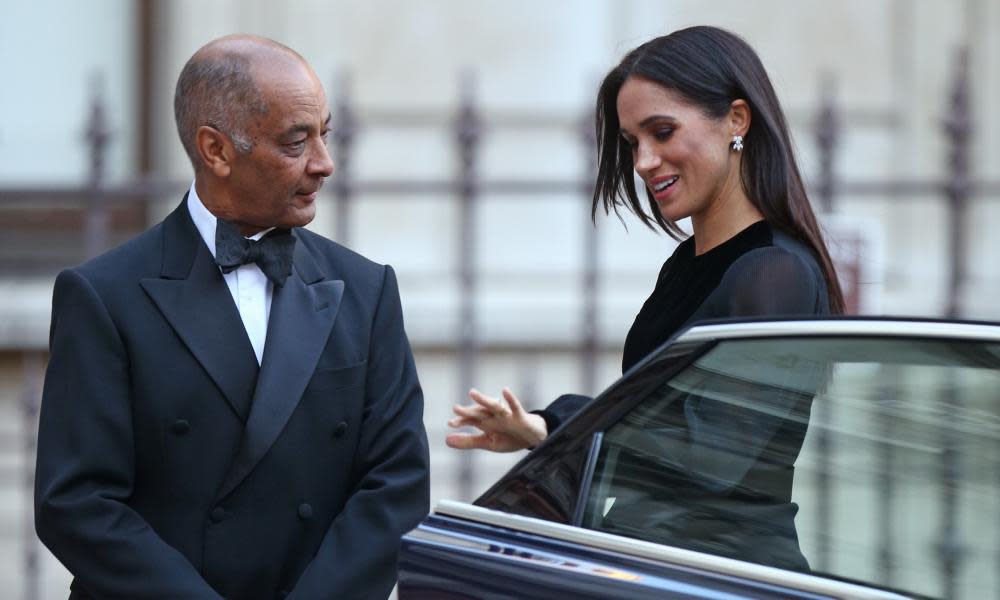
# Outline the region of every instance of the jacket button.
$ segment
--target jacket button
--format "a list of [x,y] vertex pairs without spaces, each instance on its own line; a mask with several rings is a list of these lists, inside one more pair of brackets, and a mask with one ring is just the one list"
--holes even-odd
[[210,514],[210,519],[215,523],[219,523],[224,519],[226,515],[225,510],[221,507],[215,507]]
[[183,435],[189,432],[190,428],[190,424],[185,420],[178,420],[171,424],[170,428],[172,432],[178,435]]
[[333,435],[336,439],[340,437],[347,431],[348,425],[345,421],[341,421],[334,427],[333,431]]
[[302,503],[298,508],[298,516],[303,520],[307,520],[312,518],[313,514],[313,510],[310,504],[306,503]]

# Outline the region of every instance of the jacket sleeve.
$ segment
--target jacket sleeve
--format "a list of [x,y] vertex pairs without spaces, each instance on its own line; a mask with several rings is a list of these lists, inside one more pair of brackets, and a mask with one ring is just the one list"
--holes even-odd
[[89,281],[74,269],[62,272],[55,282],[50,339],[50,359],[46,373],[39,424],[35,490],[35,526],[40,539],[76,578],[74,585],[90,596],[102,598],[220,598],[185,557],[169,545],[127,504],[133,486],[135,465],[130,390],[128,353],[109,311]]
[[592,397],[578,394],[563,394],[557,398],[548,406],[544,409],[532,411],[531,412],[542,417],[546,424],[547,432],[550,435],[585,406],[594,399]]
[[429,511],[429,462],[427,438],[423,422],[423,399],[409,343],[405,334],[396,278],[391,268],[386,266],[372,330],[366,384],[365,406],[356,462],[361,465],[363,475],[341,513],[335,518],[316,555],[300,577],[288,599],[311,600],[330,598],[387,598],[395,581],[401,536],[416,526]]

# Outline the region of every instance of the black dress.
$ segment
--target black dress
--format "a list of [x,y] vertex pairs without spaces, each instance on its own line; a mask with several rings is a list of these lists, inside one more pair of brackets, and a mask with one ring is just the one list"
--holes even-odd
[[829,313],[827,290],[823,274],[812,252],[802,243],[776,231],[764,221],[759,221],[718,246],[700,255],[695,255],[693,237],[682,242],[661,269],[656,286],[638,314],[626,338],[623,361],[623,373],[690,323],[703,320],[753,316],[820,315]]
[[[761,220],[702,255],[694,255],[694,238],[683,241],[663,265],[653,291],[638,314],[626,338],[623,359],[623,373],[690,324],[702,320],[762,316],[826,315],[830,312],[824,275],[811,249]],[[670,543],[781,567],[808,570],[808,564],[799,550],[793,522],[797,507],[791,500],[792,466],[803,441],[810,406],[808,401],[794,408],[804,419],[775,420],[757,432],[741,432],[731,438],[738,439],[745,454],[744,465],[728,464],[725,480],[736,482],[720,486],[710,473],[694,468],[664,475],[676,489],[677,504],[661,522],[644,524],[642,530],[648,533],[661,526]],[[726,409],[692,396],[676,404],[676,428],[695,450],[704,418],[726,421]],[[580,395],[564,395],[540,412],[551,432],[591,399]],[[751,492],[766,480],[767,497]],[[629,515],[656,520],[657,515]],[[713,542],[720,537],[729,541],[722,545]]]

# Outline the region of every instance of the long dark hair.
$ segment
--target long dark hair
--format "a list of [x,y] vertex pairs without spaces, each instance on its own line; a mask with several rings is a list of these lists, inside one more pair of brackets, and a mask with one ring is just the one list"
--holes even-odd
[[720,119],[728,113],[733,100],[742,99],[750,106],[751,123],[743,142],[741,181],[748,198],[772,226],[812,248],[824,273],[831,311],[836,314],[844,313],[844,301],[836,273],[811,207],[794,157],[786,120],[766,71],[753,49],[739,36],[716,27],[698,26],[677,31],[645,43],[629,52],[617,67],[610,71],[599,88],[596,107],[596,130],[598,146],[598,170],[592,205],[592,217],[596,218],[598,207],[602,205],[607,214],[624,206],[651,228],[659,227],[674,239],[681,240],[685,235],[675,222],[665,220],[647,189],[648,212],[639,199],[635,186],[631,148],[621,139],[616,98],[624,82],[631,76],[642,77],[663,86],[699,108],[710,118]]

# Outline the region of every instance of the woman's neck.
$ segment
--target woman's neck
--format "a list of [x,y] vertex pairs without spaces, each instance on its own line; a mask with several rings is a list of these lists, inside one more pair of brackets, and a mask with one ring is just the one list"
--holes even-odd
[[695,255],[701,255],[727,241],[751,225],[764,219],[763,215],[749,200],[741,190],[726,198],[714,203],[706,213],[692,216],[692,225],[695,247]]

